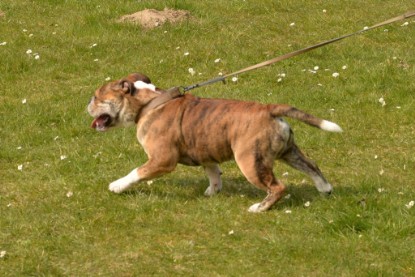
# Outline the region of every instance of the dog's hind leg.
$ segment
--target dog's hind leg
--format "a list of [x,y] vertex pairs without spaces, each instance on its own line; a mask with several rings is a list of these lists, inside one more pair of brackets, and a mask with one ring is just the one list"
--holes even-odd
[[289,148],[289,150],[280,158],[284,161],[290,166],[303,172],[310,176],[314,183],[318,191],[323,193],[330,194],[332,191],[332,186],[325,178],[316,164],[316,163],[311,160],[304,155],[295,143]]
[[261,189],[267,192],[267,195],[263,201],[255,204],[250,207],[247,211],[256,213],[265,211],[271,208],[272,205],[276,202],[282,197],[285,190],[285,186],[278,180],[275,177],[272,170],[274,161],[272,157],[267,158],[262,156],[260,152],[256,152],[254,156],[252,153],[242,155],[235,155],[235,159],[238,165],[242,172],[249,182]]
[[207,196],[212,196],[217,193],[222,189],[222,183],[221,176],[222,172],[217,164],[212,164],[214,165],[206,165],[205,164],[204,169],[209,179],[209,186],[206,190],[204,194]]

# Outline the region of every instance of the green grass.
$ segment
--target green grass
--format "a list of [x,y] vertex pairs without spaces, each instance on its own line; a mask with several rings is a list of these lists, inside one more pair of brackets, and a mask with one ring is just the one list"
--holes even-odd
[[[0,260],[0,276],[378,276],[413,276],[415,272],[415,207],[409,210],[405,205],[415,199],[415,127],[415,92],[414,19],[405,27],[399,22],[247,74],[240,75],[237,83],[217,84],[192,91],[197,96],[232,98],[270,103],[287,103],[340,124],[345,132],[341,134],[326,133],[292,121],[298,144],[316,161],[336,189],[330,198],[321,197],[306,177],[280,163],[275,165],[275,173],[288,187],[289,199],[282,199],[269,213],[249,214],[247,208],[264,197],[264,193],[249,185],[232,161],[223,165],[224,190],[218,195],[209,199],[202,196],[208,182],[201,169],[181,166],[173,173],[156,180],[151,184],[141,183],[133,194],[115,195],[107,191],[108,184],[144,162],[147,158],[136,140],[134,129],[119,129],[100,134],[89,128],[91,120],[85,108],[93,92],[108,78],[117,79],[136,71],[144,72],[160,87],[190,84],[215,77],[220,72],[229,73],[252,64],[363,28],[414,9],[413,0],[390,1],[249,1],[236,0],[200,1],[53,1],[5,0],[0,2],[0,10],[7,14],[0,21],[0,48],[0,249],[6,253]],[[189,9],[194,19],[176,26],[168,25],[149,31],[133,25],[120,25],[115,22],[122,15],[148,8],[165,8]],[[197,71],[194,77],[187,72],[190,66]],[[378,101],[382,96],[387,103],[383,108]],[[316,75],[307,71],[319,65]],[[332,72],[340,72],[339,78],[332,78]],[[287,76],[277,83],[280,72]],[[39,53],[40,59],[35,61],[33,53]]]

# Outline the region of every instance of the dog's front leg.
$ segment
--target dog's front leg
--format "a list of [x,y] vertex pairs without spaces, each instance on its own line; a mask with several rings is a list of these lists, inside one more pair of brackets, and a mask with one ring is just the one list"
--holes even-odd
[[162,162],[151,159],[142,166],[133,170],[127,175],[113,182],[109,186],[109,190],[115,193],[121,193],[127,190],[133,186],[136,183],[140,181],[149,180],[159,176],[170,172],[174,170],[177,164],[176,162],[172,162],[171,160],[167,162]]
[[129,174],[113,182],[109,185],[109,190],[115,193],[121,193],[125,191],[130,188],[133,184],[139,181],[140,181],[140,177],[138,173],[138,168],[132,170]]

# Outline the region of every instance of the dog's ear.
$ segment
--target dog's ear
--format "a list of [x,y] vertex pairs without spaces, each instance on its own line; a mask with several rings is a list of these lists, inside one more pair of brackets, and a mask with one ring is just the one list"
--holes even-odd
[[134,83],[126,79],[123,79],[119,81],[119,84],[118,84],[124,94],[129,94],[133,95],[136,91],[136,87],[135,89]]
[[125,78],[133,83],[137,81],[141,81],[148,84],[151,84],[151,80],[146,75],[139,73],[133,73],[129,75]]

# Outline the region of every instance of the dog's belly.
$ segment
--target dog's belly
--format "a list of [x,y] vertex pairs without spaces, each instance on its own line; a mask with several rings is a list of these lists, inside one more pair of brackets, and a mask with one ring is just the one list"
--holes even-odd
[[213,135],[207,135],[203,136],[199,131],[200,137],[196,134],[189,136],[184,143],[180,149],[180,154],[179,163],[187,165],[195,166],[200,165],[204,165],[224,162],[233,159],[233,152],[230,144],[225,138],[221,137],[219,138]]

